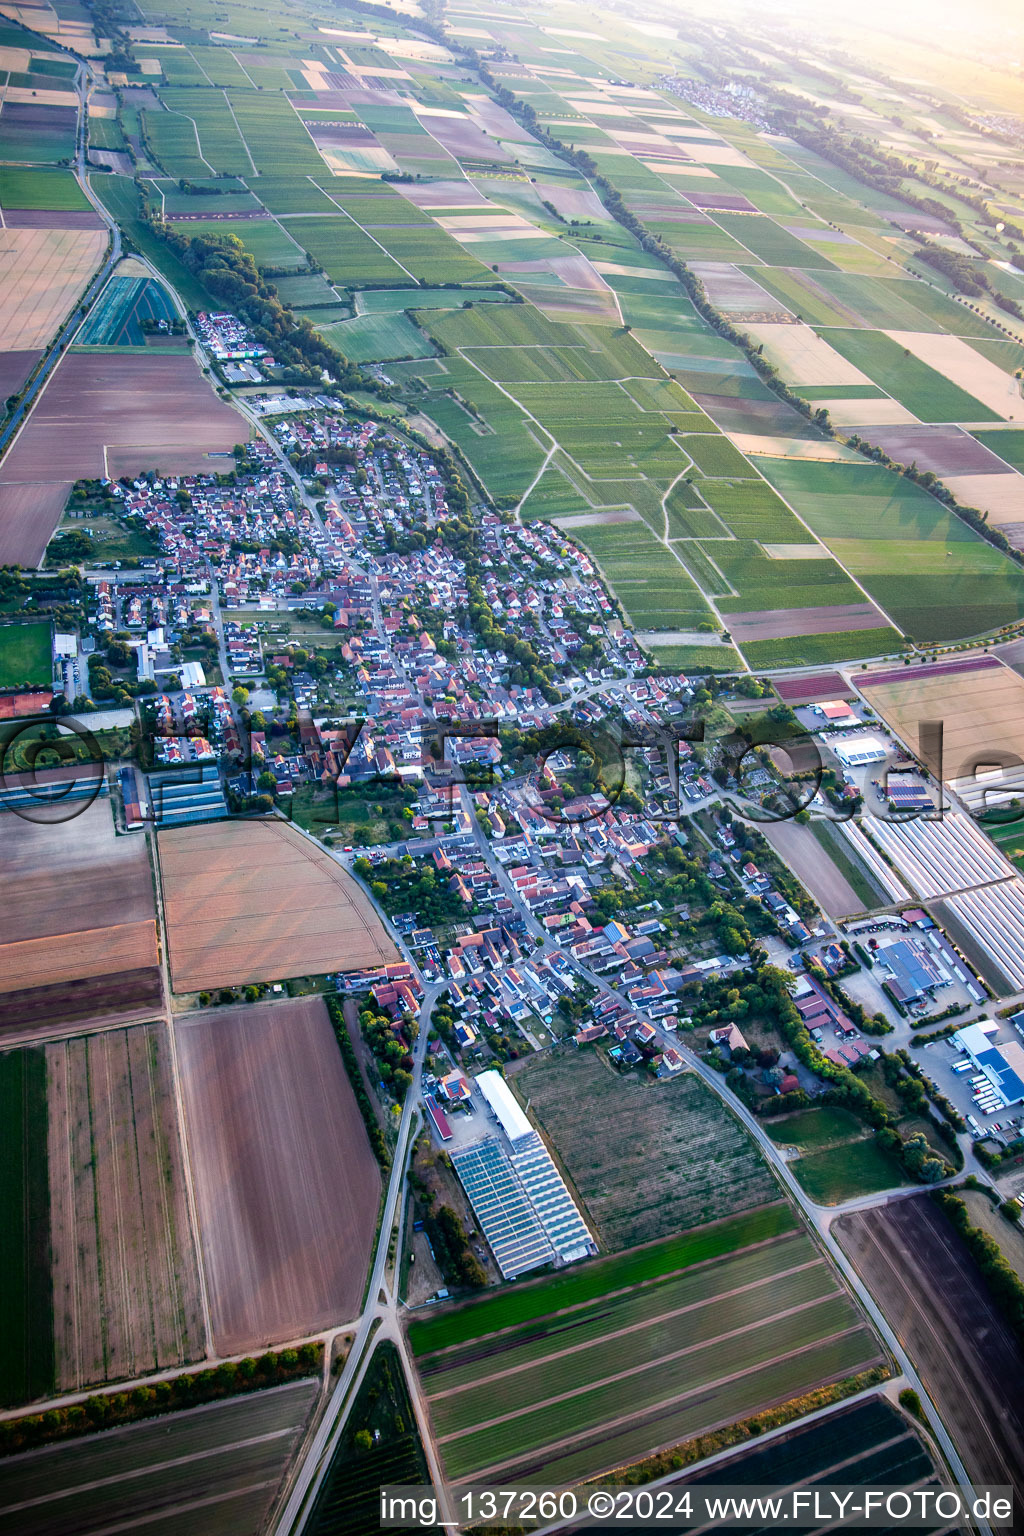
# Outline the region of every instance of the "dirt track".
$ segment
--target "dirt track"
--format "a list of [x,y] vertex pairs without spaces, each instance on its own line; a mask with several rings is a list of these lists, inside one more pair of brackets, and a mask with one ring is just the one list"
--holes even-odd
[[219,1353],[233,1353],[296,1337],[351,1319],[358,1312],[369,1261],[380,1194],[380,1177],[322,1000],[311,998],[232,1009],[214,1009],[178,1020],[176,1032],[215,1342]]
[[1024,1352],[996,1309],[978,1269],[939,1208],[925,1194],[840,1218],[832,1228],[904,1345],[954,1441],[975,1486],[1012,1484],[1018,1509],[1024,1499]]

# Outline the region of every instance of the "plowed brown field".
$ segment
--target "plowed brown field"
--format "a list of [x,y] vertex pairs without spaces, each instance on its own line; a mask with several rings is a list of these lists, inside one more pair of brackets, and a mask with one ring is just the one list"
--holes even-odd
[[173,828],[159,833],[158,844],[172,984],[177,993],[354,969],[395,961],[400,958],[379,917],[357,883],[325,852],[281,821],[227,821],[203,826]]
[[118,1015],[119,980],[125,973],[136,973],[136,983],[125,992],[125,1007],[131,1010],[160,1000],[157,939],[151,869],[145,837],[116,835],[109,802],[100,797],[70,822],[54,824],[33,823],[11,813],[0,814],[0,882],[15,898],[0,902],[0,1029],[52,1022],[61,987],[75,988],[84,981],[93,981],[105,1000],[105,1007],[69,1008],[69,1019],[97,1013]]
[[59,1388],[71,1390],[100,1381],[127,1378],[202,1357],[205,1351],[198,1267],[187,1207],[180,1136],[173,1093],[166,1025],[148,1025],[50,1044],[46,1047],[49,1119],[48,1133],[56,1370]]
[[73,482],[80,477],[114,476],[154,468],[173,473],[218,468],[203,458],[207,452],[229,452],[234,444],[247,438],[249,428],[233,409],[217,398],[190,355],[167,355],[139,350],[139,355],[70,352],[62,359],[28,421],[0,466],[0,563],[38,565]]
[[352,1318],[358,1311],[371,1251],[380,1189],[379,1173],[322,999],[311,998],[203,1013],[178,1020],[175,1026],[207,1276],[212,1327],[218,1353],[229,1354],[300,1336]]

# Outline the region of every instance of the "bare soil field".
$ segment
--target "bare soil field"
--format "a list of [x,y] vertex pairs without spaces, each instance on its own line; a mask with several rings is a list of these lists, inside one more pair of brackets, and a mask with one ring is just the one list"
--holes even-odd
[[868,377],[821,338],[811,327],[801,323],[784,325],[753,323],[745,328],[763,346],[767,355],[788,382],[799,385],[863,385],[873,383]]
[[864,903],[837,865],[830,859],[809,825],[802,825],[794,821],[765,822],[761,830],[772,848],[805,886],[824,911],[831,916],[840,917],[863,910]]
[[921,722],[943,722],[943,761],[927,760],[926,767],[946,780],[969,776],[971,765],[988,752],[987,765],[995,767],[1002,752],[1024,761],[1024,677],[990,657],[983,664],[948,665],[940,672],[907,668],[902,675],[876,684],[866,677],[865,697],[896,734],[915,750],[919,748]]
[[96,1382],[130,1377],[202,1357],[205,1350],[198,1267],[188,1215],[181,1143],[174,1097],[166,1025],[147,1025],[49,1044],[46,1048],[49,1122],[48,1138],[56,1378],[60,1388],[71,1390]]
[[248,437],[247,425],[230,406],[220,402],[189,356],[140,351],[138,356],[69,352],[59,364],[34,411],[0,467],[0,563],[38,565],[73,483],[79,477],[115,476],[148,468],[179,473],[214,467],[203,456],[211,451],[229,453],[234,444]]
[[6,400],[10,395],[19,391],[31,372],[41,354],[41,350],[0,351],[0,398]]
[[1012,1484],[1017,1502],[1024,1494],[1024,1353],[994,1304],[981,1274],[941,1210],[925,1194],[839,1218],[832,1228],[909,1354],[959,1450],[971,1479],[978,1486]]
[[[0,877],[6,890],[17,890],[17,900],[0,903],[0,1028],[10,1029],[59,1017],[61,993],[67,993],[72,1018],[115,1011],[119,994],[134,1009],[160,997],[154,899],[146,839],[116,836],[109,802],[100,797],[80,815],[64,824],[31,823],[12,813],[0,814]],[[77,987],[89,978],[96,982],[96,995],[76,998]]]
[[233,1353],[314,1332],[357,1314],[370,1258],[380,1191],[380,1176],[322,999],[312,998],[212,1011],[179,1019],[175,1025],[208,1284],[213,1334],[218,1353]]
[[1024,413],[1024,406],[1017,381],[968,345],[962,338],[947,334],[926,332],[886,331],[883,334],[1005,419],[1020,418]]
[[328,854],[286,823],[228,821],[205,826],[173,828],[160,833],[158,843],[172,984],[177,993],[354,969],[397,961],[398,952],[362,889]]
[[881,612],[870,603],[746,612],[729,612],[728,617],[729,628],[734,640],[740,643],[761,639],[784,638],[813,634],[889,628],[889,622]]
[[0,335],[4,352],[44,347],[68,314],[94,271],[98,268],[107,243],[103,231],[28,228],[16,229],[0,229]]
[[152,1015],[163,1007],[162,978],[159,967],[154,965],[124,971],[115,975],[81,978],[74,981],[18,989],[0,994],[0,1035],[31,1032],[62,1033],[70,1027],[80,1027],[87,1022],[93,1026],[113,1020],[127,1021]]
[[[902,428],[886,428],[874,434],[872,441],[882,447],[896,462],[908,465],[915,462],[920,470],[930,470],[939,476],[1005,474],[1007,470],[1005,462],[983,444],[956,425],[915,425]],[[861,417],[866,420],[865,410],[873,412],[875,402],[866,407],[861,403]]]

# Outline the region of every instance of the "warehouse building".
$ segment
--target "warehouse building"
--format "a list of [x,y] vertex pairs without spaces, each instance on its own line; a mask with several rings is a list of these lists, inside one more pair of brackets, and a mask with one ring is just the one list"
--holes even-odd
[[884,761],[890,755],[890,746],[876,734],[860,733],[842,739],[830,739],[828,744],[845,768],[857,768]]
[[972,1062],[989,1081],[996,1095],[1004,1106],[1008,1106],[1024,1102],[1024,1048],[1016,1041],[994,1046],[991,1036],[998,1032],[998,1026],[983,1022],[970,1024],[955,1033],[953,1039],[967,1054]]
[[547,1264],[564,1265],[596,1252],[596,1244],[580,1212],[541,1139],[500,1074],[491,1069],[474,1080],[499,1130],[469,1145],[451,1149],[450,1157],[504,1278],[509,1279]]

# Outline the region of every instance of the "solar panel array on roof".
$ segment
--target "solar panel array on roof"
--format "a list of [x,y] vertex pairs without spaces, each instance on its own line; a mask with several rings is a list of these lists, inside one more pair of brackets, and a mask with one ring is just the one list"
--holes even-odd
[[505,1149],[495,1137],[488,1138],[465,1147],[452,1149],[450,1156],[503,1277],[509,1279],[554,1261],[555,1251]]

